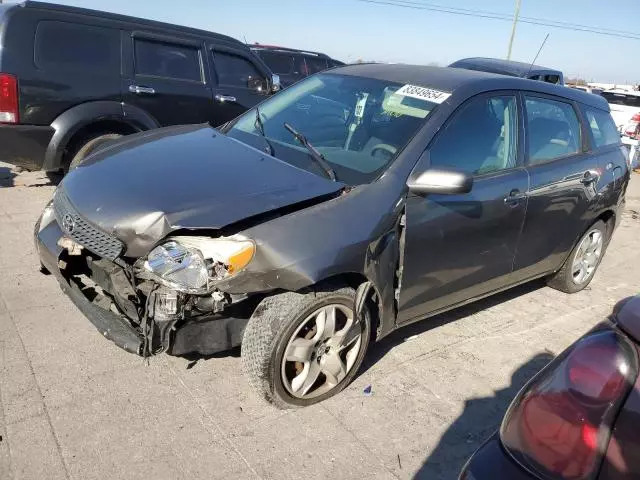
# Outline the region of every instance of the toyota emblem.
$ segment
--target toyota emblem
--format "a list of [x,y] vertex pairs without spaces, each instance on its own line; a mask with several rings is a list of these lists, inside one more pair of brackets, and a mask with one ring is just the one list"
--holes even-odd
[[70,234],[74,231],[75,225],[75,221],[73,217],[69,214],[65,214],[62,220],[62,226],[66,232]]

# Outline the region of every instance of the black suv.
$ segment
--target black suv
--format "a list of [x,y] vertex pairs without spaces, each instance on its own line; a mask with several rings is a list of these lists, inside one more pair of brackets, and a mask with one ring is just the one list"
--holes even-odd
[[225,123],[259,102],[271,92],[279,88],[279,84],[266,65],[243,44],[232,38],[204,31],[152,21],[84,9],[28,1],[20,4],[0,5],[0,160],[29,169],[58,170],[74,166],[99,144],[117,137],[162,126],[208,122],[215,126]]
[[256,54],[261,57],[271,70],[280,77],[283,86],[288,86],[310,75],[338,66],[344,65],[344,63],[331,58],[324,53],[312,52],[281,47],[256,44],[250,47]]
[[561,71],[528,63],[491,58],[468,58],[459,60],[449,65],[449,67],[480,71],[524,78],[560,85],[564,85],[564,77]]

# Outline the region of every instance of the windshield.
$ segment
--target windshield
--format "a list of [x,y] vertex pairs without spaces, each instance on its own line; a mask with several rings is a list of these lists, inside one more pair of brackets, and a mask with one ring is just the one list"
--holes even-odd
[[265,151],[267,140],[273,147],[274,157],[323,176],[327,175],[302,144],[283,125],[287,123],[306,138],[324,158],[335,171],[338,180],[351,185],[369,183],[375,180],[390,164],[423,124],[436,105],[448,97],[446,93],[415,86],[353,76],[330,74],[320,74],[309,78],[278,94],[259,106],[259,112],[264,130],[263,138],[256,121],[255,108],[242,116],[226,133],[230,136]]

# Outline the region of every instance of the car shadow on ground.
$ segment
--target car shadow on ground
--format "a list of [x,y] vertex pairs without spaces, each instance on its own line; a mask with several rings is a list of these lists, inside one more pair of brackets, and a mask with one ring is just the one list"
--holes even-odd
[[14,168],[0,165],[0,188],[7,188],[19,186],[24,187],[38,187],[57,186],[63,178],[63,174],[59,172],[38,172],[40,171],[30,172],[26,171],[24,172]]
[[536,280],[475,302],[409,325],[399,329],[375,344],[371,345],[358,374],[359,377],[365,373],[395,347],[405,342],[408,338],[425,333],[436,328],[472,315],[500,304],[546,287],[546,282],[542,280]]
[[449,427],[439,440],[438,444],[429,454],[413,479],[420,480],[447,480],[457,478],[465,463],[470,457],[499,427],[509,405],[520,390],[531,378],[555,357],[547,352],[537,354],[522,365],[513,372],[510,385],[505,388],[495,391],[493,395],[483,397],[467,399],[462,413]]
[[10,168],[4,167],[0,167],[0,187],[12,187],[14,184],[14,179],[16,175]]

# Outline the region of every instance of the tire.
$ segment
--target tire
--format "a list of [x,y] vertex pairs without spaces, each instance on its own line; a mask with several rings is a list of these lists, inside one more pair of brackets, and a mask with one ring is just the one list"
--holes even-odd
[[[335,340],[314,339],[321,332],[316,320],[308,320],[319,311],[329,312],[334,309],[335,325],[340,326],[347,319],[342,330],[336,327],[337,333],[349,331],[349,321],[345,314],[347,310],[353,314],[355,292],[352,288],[340,286],[330,286],[319,290],[297,293],[289,292],[265,298],[258,306],[245,329],[241,348],[242,366],[250,384],[257,392],[261,398],[281,409],[304,407],[320,402],[338,393],[353,380],[364,359],[371,336],[371,317],[367,308],[355,331],[359,331],[359,340],[349,343],[349,347],[335,346]],[[306,367],[308,372],[306,378],[312,378],[312,371],[316,372],[330,361],[335,362],[336,354],[346,356],[341,373],[332,377],[333,381],[323,371],[317,376],[308,393],[304,394],[305,384],[300,388],[298,396],[293,392],[294,378],[302,378]],[[311,343],[314,351],[304,364],[300,361],[284,361],[284,355],[294,340]],[[315,335],[312,339],[313,329],[308,332],[306,338],[301,338],[309,325],[315,325]],[[343,372],[347,373],[338,381]]]
[[[604,222],[599,220],[589,228],[585,234],[581,237],[565,262],[561,269],[548,279],[548,285],[557,290],[567,293],[576,293],[587,287],[593,279],[597,270],[603,258],[610,239],[607,226]],[[594,235],[599,235],[599,239],[600,245],[597,257],[590,257],[588,263],[590,266],[587,270],[585,276],[577,276],[577,259],[587,245],[588,250],[588,242],[594,240]]]
[[111,133],[106,134],[101,134],[92,138],[91,138],[81,145],[75,153],[74,153],[67,171],[71,171],[79,166],[85,159],[88,156],[102,144],[121,138],[122,134]]

